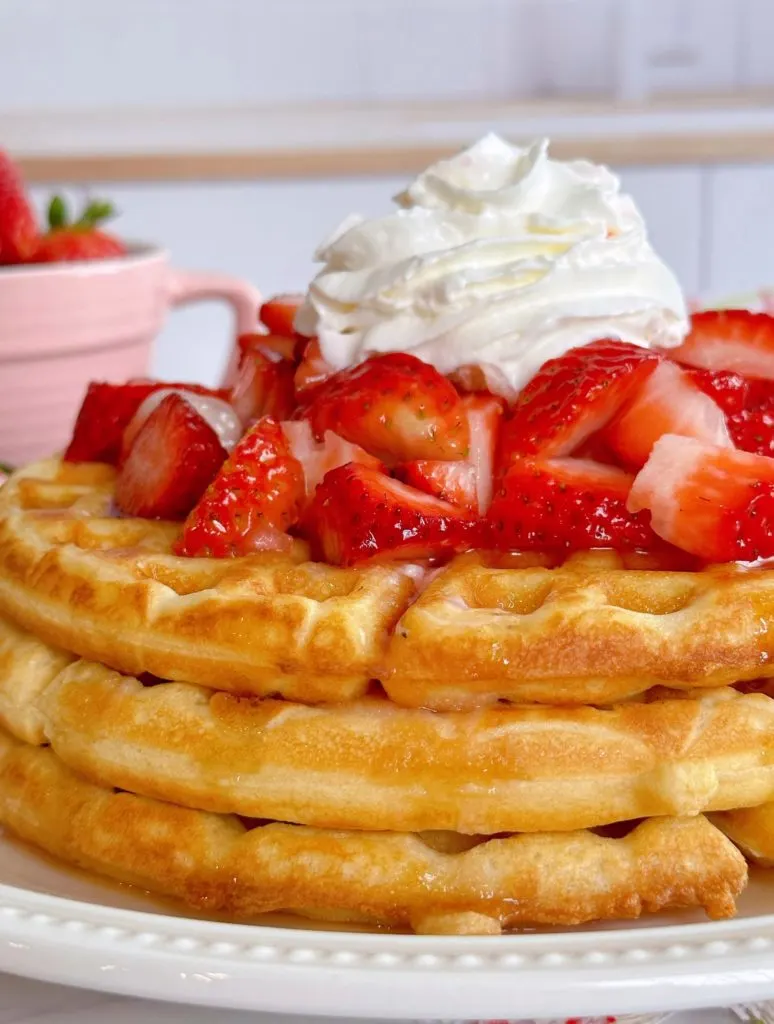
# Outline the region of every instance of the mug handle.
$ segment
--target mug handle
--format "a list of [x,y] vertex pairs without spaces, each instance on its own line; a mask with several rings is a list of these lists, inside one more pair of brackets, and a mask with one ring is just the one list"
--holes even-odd
[[[228,303],[235,312],[236,335],[253,332],[257,326],[259,309],[262,303],[262,295],[254,286],[243,280],[229,275],[206,272],[171,269],[168,274],[167,292],[170,305],[174,307],[180,305],[208,299],[217,299]],[[238,354],[236,344],[232,348],[223,382],[229,382],[234,375]]]

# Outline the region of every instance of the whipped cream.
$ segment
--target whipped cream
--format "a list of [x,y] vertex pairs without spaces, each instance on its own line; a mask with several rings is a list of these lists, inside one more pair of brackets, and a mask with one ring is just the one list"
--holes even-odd
[[481,366],[494,390],[520,389],[545,361],[579,345],[603,337],[617,337],[642,346],[678,346],[688,329],[685,305],[678,281],[649,245],[644,222],[632,199],[620,192],[618,179],[608,169],[583,161],[561,162],[549,158],[547,139],[521,149],[490,133],[465,151],[426,170],[395,200],[400,209],[383,218],[368,220],[355,216],[346,219],[315,255],[324,266],[314,279],[295,321],[300,334],[318,335],[323,356],[336,370],[358,363],[374,353],[407,350],[447,374],[469,363]]

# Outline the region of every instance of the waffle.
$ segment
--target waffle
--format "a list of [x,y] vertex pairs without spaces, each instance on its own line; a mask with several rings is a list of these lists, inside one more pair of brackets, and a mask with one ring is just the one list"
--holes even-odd
[[624,705],[609,709],[500,707],[478,711],[439,713],[399,708],[376,696],[345,705],[310,707],[269,699],[243,699],[188,684],[164,683],[148,687],[95,663],[79,661],[66,668],[33,699],[42,728],[36,739],[10,722],[8,730],[31,742],[49,742],[64,763],[96,782],[198,809],[333,828],[403,831],[450,830],[468,834],[572,830],[654,815],[680,815],[747,806],[774,798],[774,699],[724,688],[703,696]]
[[38,703],[41,696],[62,671],[75,660],[74,656],[43,643],[25,630],[19,628],[6,619],[0,617],[0,725],[22,741],[34,744],[46,743],[43,719]]
[[774,869],[774,802],[768,802],[759,806],[734,810],[713,815],[714,822],[743,852],[748,859],[760,866]]
[[383,659],[390,630],[414,593],[414,582],[404,569],[389,566],[350,571],[303,560],[304,545],[292,556],[260,555],[236,560],[184,559],[168,553],[180,527],[146,520],[117,518],[111,514],[115,471],[100,464],[69,465],[50,460],[21,470],[0,492],[0,606],[13,618],[53,644],[132,673],[150,672],[171,679],[189,679],[218,688],[265,695],[275,693],[300,701],[345,700],[363,694]]
[[746,881],[746,864],[731,843],[703,817],[650,819],[623,838],[606,838],[587,832],[514,836],[478,841],[448,833],[343,832],[276,823],[250,828],[237,817],[214,815],[96,786],[67,769],[50,749],[29,746],[0,733],[0,821],[20,837],[69,862],[186,902],[197,909],[245,920],[276,909],[434,932],[496,933],[519,925],[549,923],[574,924],[605,918],[630,918],[667,908],[701,906],[713,918],[733,914],[734,900]]
[[[65,861],[238,920],[284,909],[322,920],[355,921],[422,932],[488,934],[528,925],[570,925],[679,907],[704,907],[711,916],[730,915],[747,869],[736,847],[703,814],[774,799],[774,699],[758,681],[744,694],[726,683],[766,675],[765,631],[770,574],[718,569],[702,573],[665,572],[608,554],[576,556],[560,565],[543,556],[464,556],[441,569],[379,565],[347,570],[311,562],[301,541],[290,554],[224,560],[179,558],[170,554],[179,526],[114,515],[114,469],[99,465],[64,465],[52,459],[17,473],[0,493],[0,613],[0,732],[0,824]],[[644,694],[616,706],[572,706]],[[703,624],[708,615],[717,634],[710,643]]]
[[707,688],[774,674],[774,571],[720,566],[700,572],[677,572],[630,568],[613,552],[594,552],[575,556],[558,567],[510,568],[508,559],[479,553],[462,556],[431,582],[401,618],[394,632],[382,681],[391,698],[399,704],[447,709],[468,707],[503,699],[519,702],[576,704],[607,703],[636,695],[656,685],[678,688]]
[[406,706],[459,710],[504,699],[516,702],[580,704],[613,702],[662,684],[677,688],[710,688],[774,673],[774,571],[721,568],[698,573],[637,570],[610,552],[576,556],[560,565],[474,555],[458,558],[417,595],[416,571],[394,566],[343,569],[307,561],[303,543],[290,556],[258,555],[234,560],[184,559],[169,554],[178,526],[144,520],[122,519],[112,516],[113,469],[99,464],[66,465],[51,459],[18,472],[0,492],[0,609],[50,643],[131,674],[146,673],[239,693],[283,697],[308,703],[349,700],[366,694],[370,679],[379,678],[393,701]]

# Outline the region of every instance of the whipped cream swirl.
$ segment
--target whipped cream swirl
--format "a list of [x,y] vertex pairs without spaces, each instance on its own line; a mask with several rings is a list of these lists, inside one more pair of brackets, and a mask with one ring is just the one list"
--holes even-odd
[[315,255],[323,263],[297,316],[296,327],[302,334],[318,336],[324,358],[336,369],[354,365],[376,352],[409,351],[446,374],[469,363],[481,366],[494,390],[520,389],[545,361],[571,348],[602,337],[617,337],[642,346],[678,346],[687,330],[686,310],[678,281],[649,245],[643,220],[631,198],[620,192],[618,179],[608,169],[583,161],[561,162],[549,158],[547,139],[519,149],[491,133],[468,149],[427,169],[395,200],[400,209],[381,219],[347,218]]

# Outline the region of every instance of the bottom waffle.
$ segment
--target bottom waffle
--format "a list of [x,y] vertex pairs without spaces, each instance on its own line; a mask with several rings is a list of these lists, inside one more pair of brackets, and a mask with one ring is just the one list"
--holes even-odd
[[608,838],[586,831],[479,839],[448,833],[394,833],[334,831],[277,823],[251,826],[235,816],[220,816],[96,786],[70,771],[50,749],[32,747],[0,732],[0,823],[17,835],[70,863],[184,902],[200,910],[246,920],[269,911],[291,911],[316,918],[365,922],[427,933],[496,933],[505,928],[541,924],[573,925],[598,919],[631,918],[668,908],[703,907],[711,918],[733,915],[734,899],[746,883],[746,863],[732,843],[704,817],[649,819],[621,838]]
[[774,867],[774,802],[769,802],[756,807],[718,813],[711,816],[717,827],[721,829],[744,853],[752,862],[762,867],[770,868]]

